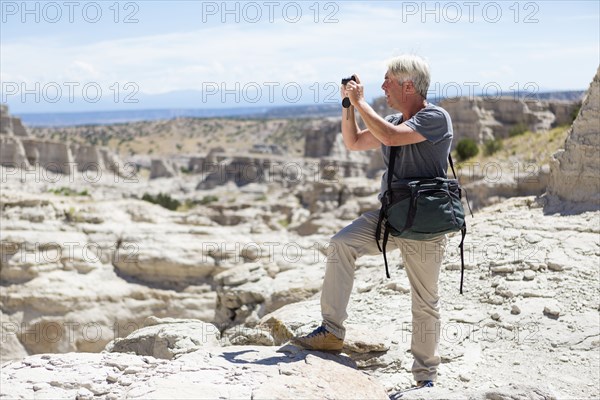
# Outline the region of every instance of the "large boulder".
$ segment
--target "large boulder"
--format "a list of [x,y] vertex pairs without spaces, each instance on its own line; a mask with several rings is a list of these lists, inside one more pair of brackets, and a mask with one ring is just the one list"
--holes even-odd
[[149,317],[145,322],[145,327],[133,332],[124,338],[117,338],[106,346],[106,352],[133,353],[139,355],[145,355],[163,359],[171,359],[178,355],[191,352],[203,346],[218,346],[220,335],[216,326],[197,320],[165,318],[161,319],[154,317]]
[[[298,302],[287,305],[263,317],[260,321],[258,328],[270,332],[276,344],[283,344],[296,335],[307,334],[319,325],[320,321],[312,311],[316,308],[316,300]],[[350,354],[356,353],[361,354],[386,352],[389,348],[389,341],[385,334],[363,326],[351,324],[346,325],[347,332],[344,344],[344,351]]]
[[0,364],[8,361],[22,358],[27,356],[28,353],[16,336],[15,334],[19,329],[19,325],[8,316],[4,314],[0,311],[0,322],[1,320],[0,329],[2,347],[0,345]]

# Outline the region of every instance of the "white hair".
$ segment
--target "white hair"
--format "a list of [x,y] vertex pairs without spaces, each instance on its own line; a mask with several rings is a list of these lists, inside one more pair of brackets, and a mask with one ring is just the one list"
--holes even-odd
[[388,72],[394,77],[400,81],[403,80],[411,80],[413,83],[417,92],[424,98],[426,98],[430,83],[430,71],[428,63],[420,57],[415,55],[403,55],[392,58],[387,62]]

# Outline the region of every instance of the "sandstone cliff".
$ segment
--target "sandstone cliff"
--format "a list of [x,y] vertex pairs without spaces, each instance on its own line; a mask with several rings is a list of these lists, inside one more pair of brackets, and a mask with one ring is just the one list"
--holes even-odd
[[547,207],[548,213],[556,210],[576,212],[583,210],[595,210],[600,209],[600,68],[599,68],[587,92],[578,115],[570,130],[563,149],[554,154],[551,164],[550,180],[547,191]]

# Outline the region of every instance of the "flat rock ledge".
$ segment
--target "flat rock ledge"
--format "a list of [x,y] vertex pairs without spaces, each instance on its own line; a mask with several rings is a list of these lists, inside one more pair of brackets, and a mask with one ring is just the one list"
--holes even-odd
[[346,356],[304,351],[287,353],[270,346],[232,346],[228,347],[204,347],[171,360],[123,353],[76,353],[35,355],[3,365],[0,378],[1,398],[20,399],[42,398],[83,400],[96,398],[111,399],[139,398],[148,399],[331,399],[389,399],[384,387],[365,374],[349,366],[353,363]]

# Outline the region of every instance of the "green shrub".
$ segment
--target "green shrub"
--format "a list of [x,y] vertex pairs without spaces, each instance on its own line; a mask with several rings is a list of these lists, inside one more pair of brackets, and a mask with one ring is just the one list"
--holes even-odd
[[206,195],[208,196],[205,196],[200,200],[200,204],[204,205],[208,204],[212,202],[215,202],[219,200],[217,196],[211,195]]
[[503,148],[503,143],[501,139],[494,139],[492,140],[488,140],[484,142],[484,154],[487,155],[492,155]]
[[473,139],[467,138],[463,138],[457,143],[456,150],[459,161],[463,161],[475,156],[479,153],[479,149],[476,143]]
[[79,192],[68,187],[62,187],[58,188],[50,189],[48,191],[57,195],[70,196],[89,196],[89,192],[85,189]]
[[527,125],[523,123],[518,123],[509,129],[509,137],[514,137],[520,135],[521,135],[527,131],[528,129]]
[[147,201],[151,203],[156,204],[173,211],[177,209],[181,204],[181,202],[175,199],[171,198],[171,196],[167,194],[159,193],[157,196],[153,196],[147,193],[143,193],[142,200]]

